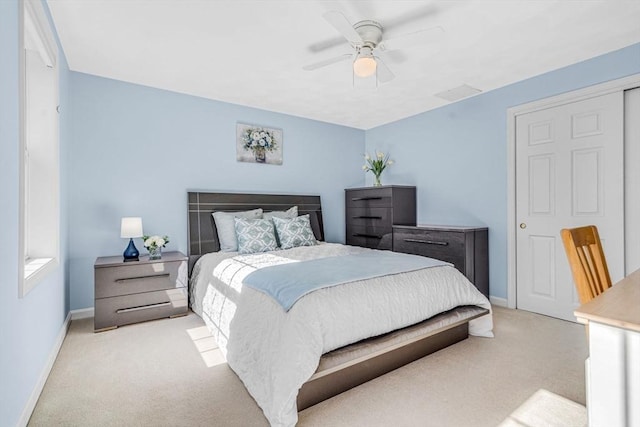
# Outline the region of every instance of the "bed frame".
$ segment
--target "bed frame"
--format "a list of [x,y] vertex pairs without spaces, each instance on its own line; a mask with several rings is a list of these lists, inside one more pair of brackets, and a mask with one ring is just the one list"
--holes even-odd
[[[469,321],[488,313],[486,309],[474,306],[463,306],[440,314],[415,325],[362,341],[324,354],[315,373],[300,389],[297,399],[298,411],[302,410],[409,363],[467,338]],[[317,240],[324,240],[322,214],[320,196],[196,192],[188,192],[188,223],[189,273],[199,257],[207,253],[219,251],[217,231],[211,214],[215,211],[240,211],[261,208],[265,211],[282,210],[297,206],[300,215],[309,214],[312,228]]]
[[237,212],[261,208],[265,211],[281,211],[297,205],[299,215],[309,214],[311,226],[317,240],[324,241],[323,225],[320,196],[229,193],[193,192],[188,192],[188,235],[189,257],[189,276],[193,266],[199,257],[207,253],[220,251],[217,230],[212,215],[215,211]]

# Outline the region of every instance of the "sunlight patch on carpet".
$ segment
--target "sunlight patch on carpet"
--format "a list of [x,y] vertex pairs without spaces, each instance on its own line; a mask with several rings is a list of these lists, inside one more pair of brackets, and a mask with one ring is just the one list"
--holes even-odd
[[206,366],[211,367],[226,363],[226,361],[214,338],[210,333],[206,326],[200,326],[202,327],[192,328],[186,330],[198,352],[199,352]]
[[587,412],[584,406],[543,389],[540,389],[535,393],[498,426],[501,427],[587,427]]

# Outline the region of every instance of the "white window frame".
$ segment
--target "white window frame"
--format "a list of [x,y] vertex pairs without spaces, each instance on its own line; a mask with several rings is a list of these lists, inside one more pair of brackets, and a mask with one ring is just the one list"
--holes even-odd
[[[20,166],[19,189],[20,193],[18,265],[19,271],[19,298],[23,297],[39,283],[57,269],[60,263],[60,206],[59,171],[60,167],[59,144],[59,121],[57,112],[59,92],[58,55],[57,45],[45,11],[40,0],[20,0],[20,138]],[[33,84],[33,70],[47,76]],[[32,119],[35,113],[44,118],[35,125]]]

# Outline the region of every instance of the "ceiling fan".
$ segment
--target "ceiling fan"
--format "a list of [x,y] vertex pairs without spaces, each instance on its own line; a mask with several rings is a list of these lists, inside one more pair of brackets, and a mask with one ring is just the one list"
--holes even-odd
[[388,53],[403,47],[408,47],[422,41],[434,41],[437,35],[444,32],[440,26],[388,39],[383,38],[383,28],[381,24],[372,20],[362,20],[352,25],[340,11],[329,11],[322,15],[350,44],[355,51],[350,54],[345,54],[303,66],[304,70],[311,71],[349,59],[353,60],[353,73],[355,77],[366,78],[376,75],[378,81],[384,83],[394,79],[394,75],[382,58],[389,59]]

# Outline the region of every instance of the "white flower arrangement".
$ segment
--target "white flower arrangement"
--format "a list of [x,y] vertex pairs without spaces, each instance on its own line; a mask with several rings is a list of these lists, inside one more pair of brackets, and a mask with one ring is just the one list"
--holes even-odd
[[165,247],[168,242],[169,244],[169,237],[165,235],[163,237],[156,235],[152,236],[148,236],[144,235],[143,238],[144,246],[149,250],[154,250],[158,248]]
[[393,160],[389,159],[390,155],[383,152],[375,151],[376,156],[374,160],[367,152],[364,156],[365,164],[362,168],[365,172],[371,171],[375,177],[375,181],[374,185],[379,186],[381,185],[380,177],[385,168],[393,164]]
[[244,149],[253,151],[254,153],[260,151],[266,151],[273,152],[277,147],[277,142],[272,131],[261,128],[247,128],[242,135],[242,140]]

